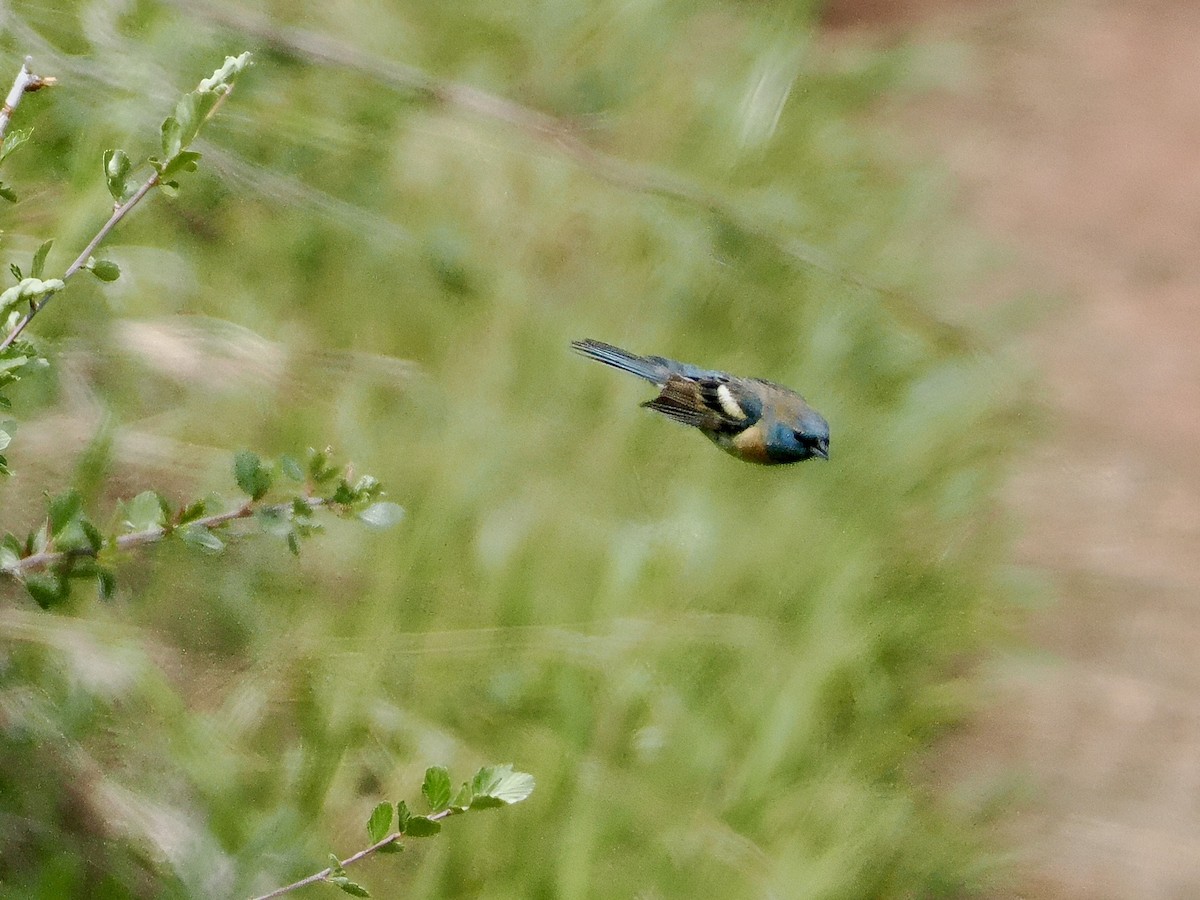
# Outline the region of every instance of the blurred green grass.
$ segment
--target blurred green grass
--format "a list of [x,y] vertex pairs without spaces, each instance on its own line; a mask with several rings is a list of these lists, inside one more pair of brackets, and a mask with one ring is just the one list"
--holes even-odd
[[[993,352],[953,350],[889,311],[896,299],[954,321],[966,314],[949,301],[980,254],[947,212],[935,180],[904,168],[862,121],[871,102],[904,84],[906,54],[844,54],[821,44],[804,4],[474,3],[331,7],[272,3],[271,20],[369,56],[358,70],[304,60],[218,23],[243,7],[14,3],[3,45],[13,68],[25,52],[63,84],[23,105],[36,139],[5,174],[25,195],[8,220],[10,255],[57,234],[51,271],[99,225],[106,203],[98,159],[108,145],[152,154],[161,116],[226,53],[254,49],[258,62],[206,133],[204,162],[177,200],[154,198],[109,245],[128,276],[110,288],[78,284],[35,324],[56,372],[18,394],[17,482],[0,487],[5,528],[32,523],[40,489],[69,475],[81,445],[104,427],[113,435],[96,506],[153,486],[179,499],[229,487],[232,449],[280,453],[328,443],[383,481],[409,514],[401,529],[376,536],[337,522],[294,563],[281,546],[248,539],[219,561],[167,546],[125,564],[120,598],[106,607],[79,596],[70,619],[39,615],[12,599],[0,617],[2,722],[0,896],[237,896],[283,884],[363,845],[365,817],[378,799],[414,798],[425,766],[444,763],[460,778],[482,763],[512,761],[539,781],[527,804],[460,824],[356,875],[382,897],[962,897],[992,883],[998,866],[982,823],[932,792],[915,771],[938,737],[976,703],[970,674],[1012,598],[995,498],[1007,453],[1024,437],[1016,374]],[[732,461],[697,436],[637,409],[646,386],[570,355],[569,340],[586,336],[797,386],[833,423],[832,463],[764,471]],[[739,218],[607,180],[545,139],[367,78],[373,62],[402,61],[573,121],[590,146],[696,184]],[[799,264],[778,247],[798,239],[819,248],[850,277]]]

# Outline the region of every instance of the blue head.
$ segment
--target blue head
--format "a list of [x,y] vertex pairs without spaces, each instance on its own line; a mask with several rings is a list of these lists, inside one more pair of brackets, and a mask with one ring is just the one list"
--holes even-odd
[[777,420],[771,426],[766,442],[767,455],[772,463],[780,464],[797,462],[816,457],[828,460],[830,435],[828,423],[820,414],[810,408],[806,408],[788,420]]

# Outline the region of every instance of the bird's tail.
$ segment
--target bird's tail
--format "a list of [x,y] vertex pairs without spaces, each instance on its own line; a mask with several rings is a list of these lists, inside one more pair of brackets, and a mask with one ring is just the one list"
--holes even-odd
[[658,357],[643,357],[609,344],[590,339],[572,341],[572,348],[590,358],[613,367],[630,373],[661,386],[668,380],[672,371],[668,361]]

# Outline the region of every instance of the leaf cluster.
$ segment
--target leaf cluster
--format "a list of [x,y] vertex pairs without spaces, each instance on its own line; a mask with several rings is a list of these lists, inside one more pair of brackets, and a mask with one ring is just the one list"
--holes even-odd
[[[470,812],[512,805],[528,798],[536,785],[532,775],[515,770],[511,764],[481,767],[470,781],[463,782],[457,792],[453,791],[452,782],[446,767],[435,766],[427,769],[421,790],[430,811],[426,814],[413,814],[404,800],[395,803],[383,802],[374,807],[366,826],[372,846],[352,859],[356,861],[368,852],[396,853],[402,850],[401,837],[422,838],[434,836],[442,830],[441,820]],[[372,896],[368,890],[348,877],[342,861],[331,854],[331,865],[324,879],[349,894],[360,897]]]
[[[42,524],[22,539],[9,532],[0,542],[0,573],[19,579],[36,602],[47,610],[68,600],[72,581],[95,580],[100,599],[110,599],[116,588],[114,565],[122,553],[134,546],[175,536],[189,545],[210,553],[221,553],[227,544],[221,536],[237,521],[253,522],[261,531],[282,538],[293,553],[299,554],[301,541],[322,530],[314,515],[322,508],[342,517],[357,517],[372,527],[389,527],[401,521],[404,512],[397,504],[381,499],[384,493],[378,480],[368,474],[354,478],[348,467],[334,465],[329,449],[310,449],[303,464],[288,455],[271,464],[248,450],[236,454],[233,467],[235,483],[249,500],[233,505],[214,495],[175,505],[156,490],[147,490],[119,504],[103,530],[85,511],[80,494],[72,488],[47,499],[48,515]],[[273,489],[279,481],[291,482],[286,489]]]
[[[159,186],[169,191],[177,190],[179,174],[196,171],[200,153],[188,149],[204,124],[229,94],[238,76],[251,65],[250,55],[247,51],[236,57],[227,57],[221,67],[178,101],[174,114],[165,118],[160,129],[162,156],[148,158],[154,174],[136,190],[129,182],[134,166],[125,150],[113,149],[105,151],[102,158],[105,181],[116,207],[110,220],[76,262],[59,278],[43,278],[43,272],[54,239],[43,242],[33,256],[28,276],[13,262],[8,268],[17,283],[0,293],[0,320],[4,343],[0,347],[0,405],[7,406],[8,401],[2,391],[20,379],[30,367],[45,364],[45,360],[15,338],[34,315],[65,287],[66,282],[78,269],[85,269],[104,282],[115,281],[120,275],[119,265],[112,260],[98,259],[89,252],[124,214],[153,187]],[[0,145],[0,163],[29,140],[32,129],[11,131]],[[13,202],[17,196],[0,182],[0,196]],[[5,459],[0,455],[0,476],[10,474]],[[0,437],[5,447],[11,439],[12,430],[4,430]]]
[[[195,171],[202,154],[189,149],[202,127],[232,89],[237,77],[250,66],[250,54],[245,52],[236,57],[227,57],[222,65],[209,77],[201,81],[197,89],[185,95],[178,101],[174,113],[163,120],[160,130],[162,157],[149,157],[148,161],[154,169],[157,183],[169,189],[178,189],[178,175]],[[132,167],[127,155],[120,149],[107,151],[104,155],[104,166],[107,185],[114,202],[121,204],[127,201],[133,193],[127,179]]]
[[[32,134],[33,129],[14,130],[5,136],[0,147],[0,165],[4,162],[13,152],[29,141]],[[11,203],[17,202],[18,197],[14,191],[0,180],[0,197]]]

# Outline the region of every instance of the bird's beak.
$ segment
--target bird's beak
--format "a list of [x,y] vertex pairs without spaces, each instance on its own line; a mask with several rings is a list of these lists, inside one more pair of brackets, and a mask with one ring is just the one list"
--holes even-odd
[[816,447],[813,452],[815,456],[827,461],[829,460],[829,453],[827,448],[820,447]]

